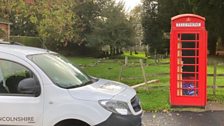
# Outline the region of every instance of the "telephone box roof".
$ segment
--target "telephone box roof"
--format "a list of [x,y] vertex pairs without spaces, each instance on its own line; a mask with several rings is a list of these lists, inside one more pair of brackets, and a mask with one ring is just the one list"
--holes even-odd
[[180,18],[183,17],[194,17],[198,18],[202,20],[207,20],[203,17],[198,15],[192,14],[182,14],[175,16],[171,18],[171,20],[175,20]]

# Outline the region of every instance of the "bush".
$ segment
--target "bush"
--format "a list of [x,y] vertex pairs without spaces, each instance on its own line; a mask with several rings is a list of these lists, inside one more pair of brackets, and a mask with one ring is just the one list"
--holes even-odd
[[101,51],[96,49],[96,48],[91,47],[87,47],[84,45],[79,45],[75,43],[68,43],[67,47],[61,47],[57,50],[55,51],[58,52],[66,56],[79,56],[94,57],[99,57],[103,54],[102,53]]
[[14,42],[18,42],[28,46],[36,47],[40,47],[38,48],[42,47],[42,42],[40,38],[38,37],[23,36],[11,36],[10,39],[10,41]]
[[[51,50],[67,56],[83,56],[100,57],[102,54],[103,53],[95,48],[88,47],[79,45],[75,43],[68,43],[67,47],[63,47],[62,43],[58,43],[53,41],[48,40],[47,44],[46,42],[46,47]],[[36,47],[41,48],[42,46],[42,42],[40,38],[39,37],[21,36],[11,36],[10,39],[10,41],[14,42],[18,42],[27,46]]]

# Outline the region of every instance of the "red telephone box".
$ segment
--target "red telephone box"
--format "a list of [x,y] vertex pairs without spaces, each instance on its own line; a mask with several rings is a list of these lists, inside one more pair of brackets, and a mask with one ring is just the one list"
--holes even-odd
[[197,15],[191,14],[184,14],[173,17],[171,20],[170,46],[170,102],[172,106],[205,106],[207,99],[206,93],[207,73],[207,32],[205,28],[205,18]]

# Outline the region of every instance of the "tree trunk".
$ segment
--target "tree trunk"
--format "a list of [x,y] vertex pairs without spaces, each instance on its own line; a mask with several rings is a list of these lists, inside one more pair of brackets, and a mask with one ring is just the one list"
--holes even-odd
[[113,56],[115,55],[115,48],[111,46],[110,47],[110,55]]
[[129,52],[131,56],[133,52],[132,48],[133,47],[129,48]]
[[118,46],[116,49],[116,55],[119,55],[120,53]]

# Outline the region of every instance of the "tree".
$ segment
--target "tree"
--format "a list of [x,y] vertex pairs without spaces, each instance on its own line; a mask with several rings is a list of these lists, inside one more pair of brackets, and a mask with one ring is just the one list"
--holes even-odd
[[75,3],[71,0],[56,0],[53,2],[46,0],[41,0],[36,2],[34,6],[32,6],[33,12],[34,12],[30,18],[31,22],[35,24],[37,29],[38,34],[46,45],[51,48],[55,50],[59,48],[60,47],[67,46],[68,43],[72,41],[76,34],[74,32],[73,28],[75,16],[73,12],[72,11],[72,7],[73,7]]
[[162,51],[164,46],[164,42],[162,38],[163,36],[162,28],[160,22],[158,13],[158,1],[156,0],[145,0],[144,2],[143,0],[143,5],[142,20],[143,32],[144,30],[143,41],[144,43],[149,45],[150,49],[150,52]]
[[74,13],[72,12],[72,8],[75,4],[76,3],[72,0],[56,0],[52,2],[48,0],[42,0],[36,1],[32,4],[28,4],[23,0],[14,1],[14,0],[4,0],[0,1],[1,6],[0,9],[0,16],[4,18],[9,20],[10,23],[12,23],[11,28],[12,35],[31,36],[36,36],[40,37],[43,41],[45,43],[51,47],[55,50],[58,46],[62,46],[60,45],[66,46],[68,42],[72,41],[72,40],[75,36],[75,34],[73,28],[74,21],[75,17]]
[[143,35],[143,28],[141,23],[142,21],[142,16],[141,18],[142,11],[142,7],[143,6],[139,5],[137,6],[131,11],[130,16],[130,20],[132,23],[134,27],[135,33],[136,31],[135,41],[135,45],[142,45]]
[[104,9],[101,12],[100,16],[96,17],[96,21],[94,22],[93,33],[88,36],[89,44],[89,45],[97,47],[109,46],[110,48],[110,54],[113,55],[119,52],[124,47],[126,47],[130,45],[133,45],[134,39],[135,34],[133,25],[131,21],[127,19],[127,17],[124,12],[124,7],[123,3],[116,4],[113,0],[102,5]]
[[99,16],[100,12],[99,6],[98,3],[92,0],[85,0],[81,1],[78,1],[76,6],[74,6],[73,11],[73,12],[76,16],[76,18],[73,26],[74,30],[77,35],[74,41],[78,44],[80,45],[84,45],[88,44],[87,36],[90,34],[91,34],[94,23],[97,16]]
[[224,41],[224,32],[223,27],[224,29],[223,20],[224,22],[223,14],[224,8],[223,1],[221,0],[202,0],[204,1],[199,1],[197,4],[197,13],[201,14],[199,15],[204,15],[206,18],[206,24],[208,32],[208,49],[210,50],[210,54],[215,54],[216,50],[217,42],[219,38],[221,38],[223,43]]
[[[222,22],[224,21],[223,14],[224,9],[224,5],[222,0],[205,0],[201,1],[197,0],[168,0],[170,1],[164,0],[143,0],[143,18],[144,36],[144,40],[146,43],[148,42],[154,45],[152,42],[149,42],[151,39],[149,38],[154,36],[150,36],[150,31],[153,32],[155,27],[160,28],[160,29],[162,33],[166,33],[170,31],[170,21],[171,17],[172,17],[179,14],[188,13],[192,13],[201,15],[205,17],[206,19],[206,24],[208,32],[208,47],[210,51],[211,54],[215,54],[218,39],[221,38],[224,46],[224,29],[223,31],[224,26]],[[152,13],[152,8],[150,4],[150,3],[154,3],[156,2],[158,3],[158,7],[157,12],[159,13]],[[153,20],[153,14],[154,14],[158,17],[157,22],[152,22]],[[158,42],[162,39],[154,37]],[[150,24],[155,24],[156,26],[151,25],[151,27]],[[160,47],[163,48],[163,46]],[[159,31],[154,31],[157,32]]]
[[22,0],[17,1],[11,0],[8,1],[4,0],[0,1],[1,5],[0,10],[0,16],[9,19],[12,23],[12,33],[15,35],[28,35],[40,37],[47,46],[54,50],[64,47],[68,46],[68,43],[75,43],[78,47],[82,48],[88,46],[94,47],[100,49],[104,46],[110,46],[111,50],[111,54],[118,52],[124,47],[131,45],[135,40],[135,33],[133,24],[132,20],[128,19],[124,11],[124,4],[120,3],[116,4],[113,0],[75,0],[77,1],[69,0],[39,0],[32,4],[27,4]]
[[0,3],[0,17],[7,20],[12,24],[11,27],[11,34],[14,35],[31,36],[37,36],[37,32],[35,24],[32,23],[29,19],[32,14],[31,5],[27,5],[23,0],[16,0],[18,1],[12,0],[1,0]]

